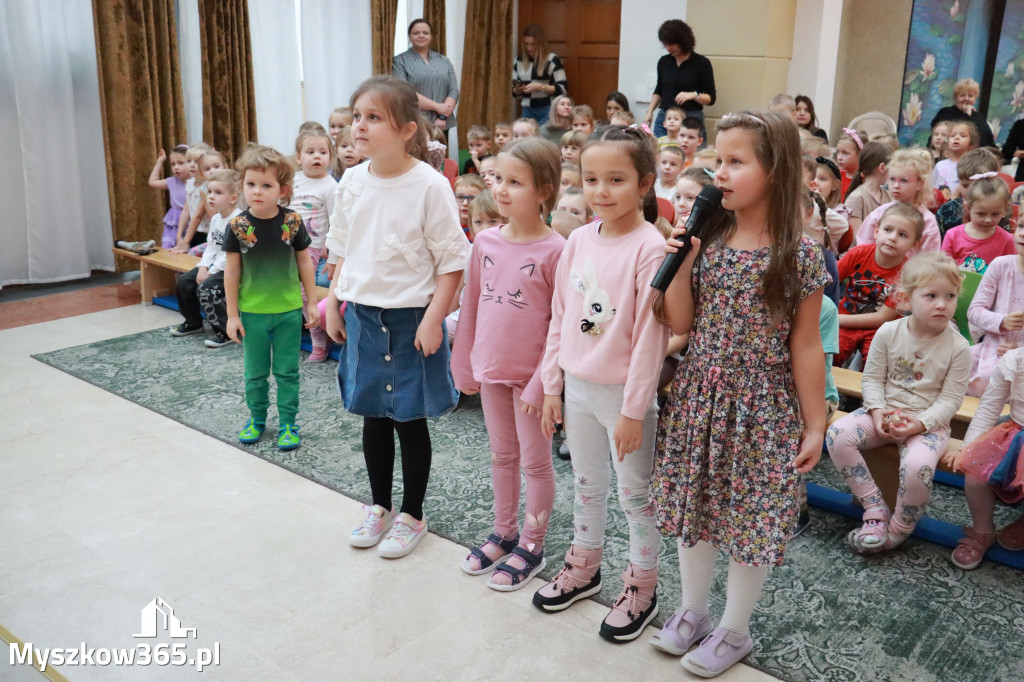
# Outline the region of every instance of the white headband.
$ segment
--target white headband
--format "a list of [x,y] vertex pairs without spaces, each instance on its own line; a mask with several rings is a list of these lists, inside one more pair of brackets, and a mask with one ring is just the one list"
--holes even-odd
[[969,180],[974,181],[987,178],[991,178],[998,177],[998,173],[994,171],[989,172],[981,173],[970,176]]

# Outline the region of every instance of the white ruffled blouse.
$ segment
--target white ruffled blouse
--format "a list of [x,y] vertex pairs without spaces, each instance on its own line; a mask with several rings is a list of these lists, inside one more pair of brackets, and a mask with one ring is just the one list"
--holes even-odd
[[464,270],[468,263],[470,245],[460,225],[458,208],[449,181],[426,163],[420,162],[409,171],[395,178],[382,179],[369,174],[369,163],[360,164],[347,170],[338,184],[326,245],[334,258],[344,259],[334,293],[339,300],[385,308],[422,307],[428,305],[434,292],[438,275]]

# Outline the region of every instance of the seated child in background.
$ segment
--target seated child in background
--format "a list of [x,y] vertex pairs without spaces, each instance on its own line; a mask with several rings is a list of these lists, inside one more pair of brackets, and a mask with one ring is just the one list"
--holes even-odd
[[585,224],[581,218],[574,214],[564,209],[557,209],[551,213],[550,227],[555,231],[559,233],[563,238],[567,239],[572,232]]
[[[520,118],[515,121],[512,126],[512,140],[517,140],[528,137],[539,136],[539,126],[535,119],[527,118]],[[502,151],[500,145],[498,151]]]
[[[201,256],[206,248],[211,215],[206,203],[207,197],[206,181],[200,186],[200,211],[203,215],[198,221],[195,215],[190,215],[190,222],[186,238],[192,246],[187,253],[194,256]],[[228,167],[226,158],[220,151],[212,150],[201,156],[200,165],[203,177],[208,179],[210,175],[214,172]],[[198,240],[200,244],[194,244]]]
[[655,185],[655,193],[657,197],[671,201],[675,193],[676,184],[683,169],[685,161],[684,152],[677,146],[668,146],[661,149],[658,155],[658,179]]
[[679,135],[685,115],[685,113],[681,106],[673,104],[666,108],[663,123],[667,134],[658,138],[659,148],[664,148],[670,146],[679,146]]
[[175,289],[179,310],[185,321],[171,330],[171,336],[183,336],[203,332],[203,313],[213,329],[214,337],[206,340],[205,345],[211,348],[220,348],[232,342],[226,335],[227,313],[224,286],[224,273],[226,257],[222,249],[225,231],[230,220],[242,212],[236,207],[241,176],[235,171],[223,169],[213,172],[207,182],[208,188],[207,207],[211,216],[210,227],[207,237],[208,244],[197,267],[178,276]]
[[993,173],[975,176],[965,196],[966,213],[969,221],[946,232],[941,249],[951,256],[961,269],[983,274],[991,261],[1000,256],[1017,254],[1013,236],[999,225],[1010,208],[1008,188],[1002,179]]
[[676,227],[685,227],[694,203],[704,186],[714,184],[714,173],[702,168],[689,168],[682,173],[677,181],[675,191],[672,200],[676,223]]
[[493,186],[495,174],[496,155],[489,155],[480,159],[478,171],[479,174],[484,180],[489,190]]
[[564,210],[576,216],[585,224],[593,221],[593,213],[586,201],[582,190],[577,187],[567,187],[560,194],[556,206],[556,210]]
[[795,121],[796,113],[796,102],[793,96],[784,93],[780,93],[773,96],[768,107],[770,111],[775,111],[787,114]]
[[580,161],[580,155],[583,145],[586,141],[587,135],[581,131],[577,130],[572,130],[565,133],[560,140],[561,150],[561,162],[575,165],[579,165]]
[[513,125],[507,122],[498,122],[494,127],[493,139],[494,138],[495,153],[500,152],[506,145],[512,141],[513,135]]
[[187,253],[190,248],[202,242],[196,235],[195,229],[190,235],[189,229],[192,224],[192,217],[197,214],[205,215],[205,207],[202,195],[202,189],[206,179],[200,166],[203,156],[213,149],[205,143],[199,143],[189,148],[185,155],[191,176],[185,183],[186,201],[179,220],[177,239],[171,253]]
[[824,156],[819,156],[814,159],[816,164],[814,178],[811,184],[811,189],[819,194],[823,198],[826,208],[823,221],[816,213],[815,218],[814,230],[828,231],[833,253],[838,253],[838,246],[845,238],[849,229],[849,224],[845,207],[840,203],[841,187],[841,173],[837,163]]
[[900,143],[897,135],[893,133],[882,133],[871,136],[870,142],[878,142],[889,147],[892,152],[897,152],[900,148]]
[[935,212],[937,222],[940,232],[943,236],[953,228],[964,223],[964,199],[975,177],[979,177],[989,173],[998,174],[1001,166],[1001,157],[986,147],[971,150],[963,154],[957,164],[957,172],[959,187],[958,195],[942,204]]
[[344,106],[335,108],[329,116],[329,121],[328,132],[331,136],[333,140],[343,128],[347,128],[351,126],[353,121],[353,115],[350,107]]
[[831,149],[827,143],[819,137],[813,135],[809,137],[801,140],[801,150],[803,154],[814,158],[821,156],[827,158],[831,156]]
[[589,105],[583,104],[573,106],[572,113],[572,130],[583,133],[587,138],[595,129],[593,109]]
[[[927,252],[914,257],[904,266],[901,276],[901,293],[909,302],[911,315],[882,325],[868,354],[862,381],[863,407],[837,421],[827,432],[826,445],[836,468],[841,472],[863,510],[863,525],[847,536],[852,549],[864,555],[896,547],[909,537],[928,506],[936,465],[948,446],[950,421],[961,406],[970,370],[969,344],[949,323],[954,313],[961,286],[961,275],[955,264],[946,254]],[[895,508],[891,514],[860,452],[889,443],[897,443],[900,457],[900,485]]]
[[567,163],[563,163],[561,169],[560,188],[573,187],[582,188],[582,172],[579,165]]
[[[965,446],[957,453],[947,453],[946,460],[954,470],[964,472],[964,491],[973,522],[951,555],[951,563],[964,570],[974,569],[981,563],[984,553],[997,541],[1003,547],[1012,551],[1024,550],[1024,514],[997,533],[993,522],[996,497],[1008,504],[1015,504],[1024,499],[1024,457],[1019,457],[1023,440],[1019,435],[1024,423],[1024,349],[1012,349],[999,359],[964,438]],[[997,423],[1002,409],[1008,401],[1010,405],[1010,420]]]
[[879,143],[868,142],[860,152],[857,170],[845,195],[844,205],[847,211],[851,231],[856,235],[864,219],[880,206],[888,203],[892,200],[885,183],[889,174],[887,166],[893,153],[887,146]]
[[[469,240],[474,241],[477,235],[482,231],[490,228],[499,226],[505,222],[499,212],[498,207],[490,191],[485,190],[477,195],[469,204],[470,224]],[[449,346],[454,343],[455,335],[461,309],[464,280],[460,285],[459,293],[457,297],[457,307],[446,316],[446,322]],[[325,311],[321,310],[321,317]]]
[[455,169],[453,174],[458,174],[458,167],[455,161],[447,158],[447,134],[436,126],[429,124],[425,118],[421,116],[419,127],[419,131],[423,131],[423,136],[427,151],[425,161],[440,173],[444,174],[446,167]]
[[885,210],[877,227],[874,241],[851,248],[838,263],[839,275],[842,293],[839,303],[840,349],[835,362],[841,365],[847,362],[858,349],[866,359],[875,334],[881,325],[898,317],[896,298],[893,294],[908,255],[920,242],[924,228],[924,219],[914,207],[896,201]]
[[635,116],[629,111],[622,111],[614,114],[610,120],[610,125],[614,125],[628,127],[636,124]]
[[163,171],[164,163],[168,157],[162,148],[159,153],[148,180],[149,187],[169,191],[170,207],[164,217],[164,226],[161,239],[161,249],[172,249],[177,243],[178,225],[186,200],[186,183],[190,175],[186,156],[188,149],[187,145],[178,145],[173,148],[169,157],[173,175],[163,178]]
[[852,129],[844,128],[836,143],[835,152],[835,161],[841,172],[841,196],[840,201],[844,201],[848,195],[850,186],[859,169],[861,152],[868,141],[868,136],[865,132]]
[[1014,235],[1015,255],[1000,256],[990,261],[967,311],[967,318],[973,329],[985,335],[980,342],[971,347],[972,367],[968,395],[981,396],[987,387],[989,377],[999,358],[1007,350],[1024,345],[1024,260],[1024,227],[1019,225]]
[[717,152],[714,146],[709,146],[697,151],[694,156],[693,167],[705,168],[713,172],[719,167],[720,163],[717,159]]
[[933,127],[928,148],[936,164],[940,161],[945,158],[945,147],[948,140],[950,130],[951,122],[947,121],[937,121]]
[[902,149],[893,153],[888,164],[888,189],[893,201],[876,209],[864,219],[856,235],[856,244],[860,245],[874,242],[877,225],[881,217],[889,207],[896,203],[902,203],[915,207],[924,219],[924,230],[919,242],[908,255],[911,257],[922,251],[939,251],[941,247],[941,236],[934,215],[926,208],[926,203],[931,195],[931,156],[925,149]]
[[339,180],[346,170],[360,163],[362,159],[361,155],[357,152],[354,146],[351,135],[351,129],[348,125],[340,129],[338,133],[333,136],[336,148],[336,154],[335,161],[332,167],[331,175],[335,180]]
[[460,222],[464,232],[471,241],[469,206],[471,201],[482,192],[488,189],[484,180],[476,173],[456,177],[454,189],[456,201],[458,205]]
[[466,136],[470,157],[465,163],[462,170],[462,174],[478,173],[480,161],[484,156],[490,154],[491,140],[491,133],[485,126],[477,124],[470,127]]
[[681,129],[679,135],[679,146],[684,155],[684,168],[687,168],[693,164],[694,158],[704,141],[702,134],[703,132],[703,122],[699,119],[692,117],[688,117],[683,120]]
[[948,138],[945,148],[945,158],[936,163],[933,170],[933,183],[936,188],[948,188],[951,197],[961,196],[957,191],[959,184],[958,170],[957,166],[964,154],[978,147],[980,136],[977,128],[972,121],[956,121],[951,124]]
[[824,286],[824,296],[831,299],[834,304],[838,304],[840,297],[840,289],[837,259],[829,233],[820,229],[820,224],[824,221],[827,209],[824,199],[817,193],[809,189],[801,196],[803,208],[803,232],[815,240],[821,239],[823,260],[831,281]]

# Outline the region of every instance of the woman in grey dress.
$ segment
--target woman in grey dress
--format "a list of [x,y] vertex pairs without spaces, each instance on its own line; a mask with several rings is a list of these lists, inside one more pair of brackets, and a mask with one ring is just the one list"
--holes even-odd
[[419,18],[410,23],[408,34],[411,46],[407,51],[395,56],[393,62],[393,75],[402,79],[411,84],[416,89],[422,115],[444,131],[448,126],[448,119],[453,113],[459,97],[459,93],[455,71],[450,61],[443,55],[430,49],[434,29],[427,20]]

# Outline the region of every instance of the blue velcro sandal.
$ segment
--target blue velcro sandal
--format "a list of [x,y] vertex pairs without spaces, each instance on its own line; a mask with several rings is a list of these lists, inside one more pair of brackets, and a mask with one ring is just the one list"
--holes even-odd
[[238,437],[240,442],[246,444],[255,443],[260,439],[265,428],[265,422],[257,421],[251,417],[239,433]]
[[[507,560],[497,565],[491,579],[487,582],[488,587],[497,591],[505,592],[514,591],[526,586],[532,578],[545,568],[546,562],[543,556],[543,550],[537,553],[533,553],[523,547],[517,546],[512,550],[511,554],[520,558],[524,564],[523,568],[518,568],[509,564]],[[496,583],[493,576],[500,573],[508,575],[511,579],[511,584]]]
[[[468,575],[481,575],[490,571],[496,562],[501,562],[508,558],[519,542],[519,535],[507,540],[503,538],[496,533],[492,533],[485,542],[478,546],[471,548],[470,553],[462,563],[462,568]],[[500,548],[502,553],[494,559],[488,557],[482,548],[487,544],[491,544]],[[476,569],[471,568],[470,557],[475,557],[479,560],[480,568]]]
[[301,440],[298,434],[300,427],[294,424],[286,424],[280,424],[279,430],[278,445],[280,450],[286,451],[298,448],[301,444]]

